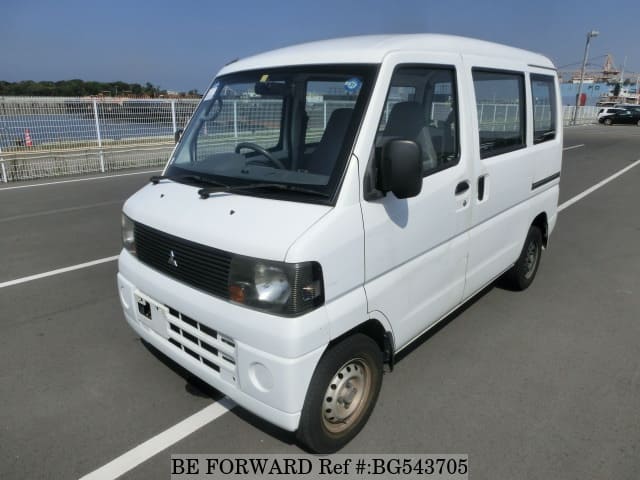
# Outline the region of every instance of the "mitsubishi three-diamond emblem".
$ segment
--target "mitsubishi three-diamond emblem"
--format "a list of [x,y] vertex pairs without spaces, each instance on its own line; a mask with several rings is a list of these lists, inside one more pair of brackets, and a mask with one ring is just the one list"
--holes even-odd
[[177,268],[178,267],[178,263],[175,257],[175,254],[173,250],[172,251],[171,249],[169,258],[167,263]]

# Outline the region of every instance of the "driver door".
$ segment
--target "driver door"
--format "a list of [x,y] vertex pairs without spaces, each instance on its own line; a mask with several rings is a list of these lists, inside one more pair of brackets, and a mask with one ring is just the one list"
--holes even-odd
[[398,199],[390,192],[383,196],[362,202],[365,242],[365,286],[370,316],[384,315],[392,325],[396,350],[400,349],[461,302],[464,288],[468,247],[468,232],[471,218],[470,205],[471,186],[469,160],[460,146],[465,139],[461,116],[465,99],[460,97],[458,86],[462,68],[460,57],[435,53],[422,55],[421,62],[416,62],[417,55],[396,55],[394,64],[381,70],[379,81],[386,77],[388,88],[376,130],[376,151],[371,161],[389,138],[402,138],[417,142],[422,150],[424,175],[421,194],[409,199]]

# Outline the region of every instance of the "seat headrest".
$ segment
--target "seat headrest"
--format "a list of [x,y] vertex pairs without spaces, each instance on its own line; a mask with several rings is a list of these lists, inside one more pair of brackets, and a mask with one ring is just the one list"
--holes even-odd
[[425,114],[422,105],[417,102],[409,101],[405,102],[399,102],[392,107],[384,132],[384,136],[390,136],[408,138],[413,139],[417,137],[421,130],[425,125]]
[[327,174],[331,173],[336,160],[345,137],[353,111],[353,108],[338,108],[332,112],[329,118],[324,132],[318,145],[312,154],[306,168],[313,173]]

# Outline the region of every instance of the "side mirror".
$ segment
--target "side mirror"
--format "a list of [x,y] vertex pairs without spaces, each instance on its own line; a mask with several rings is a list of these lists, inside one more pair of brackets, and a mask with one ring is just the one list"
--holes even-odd
[[419,145],[415,142],[408,140],[402,140],[397,139],[388,141],[383,147],[378,170],[378,189],[385,193],[389,191],[393,192],[397,198],[402,199],[417,196],[421,191],[423,179],[423,168],[421,151]]
[[184,129],[179,129],[175,131],[174,136],[174,140],[176,144],[178,143],[184,131]]

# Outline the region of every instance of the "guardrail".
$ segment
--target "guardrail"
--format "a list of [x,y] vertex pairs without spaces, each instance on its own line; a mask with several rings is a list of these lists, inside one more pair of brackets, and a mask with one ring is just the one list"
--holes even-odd
[[[173,147],[174,133],[185,125],[198,104],[198,99],[70,98],[64,97],[0,97],[0,181],[4,182],[112,171],[130,168],[159,167],[165,164]],[[237,99],[225,103],[218,121],[223,125],[224,135],[231,140],[253,135],[262,128],[271,128],[280,121],[281,103],[248,99]],[[333,109],[348,106],[346,102],[325,100],[308,104],[307,141],[318,140]],[[484,104],[478,113],[479,120],[485,127],[498,130],[508,128],[517,116],[517,105],[490,105]],[[580,107],[577,123],[590,123],[596,121],[597,107]],[[572,119],[574,107],[564,107],[565,125]],[[444,104],[441,112],[448,112],[449,106]]]

